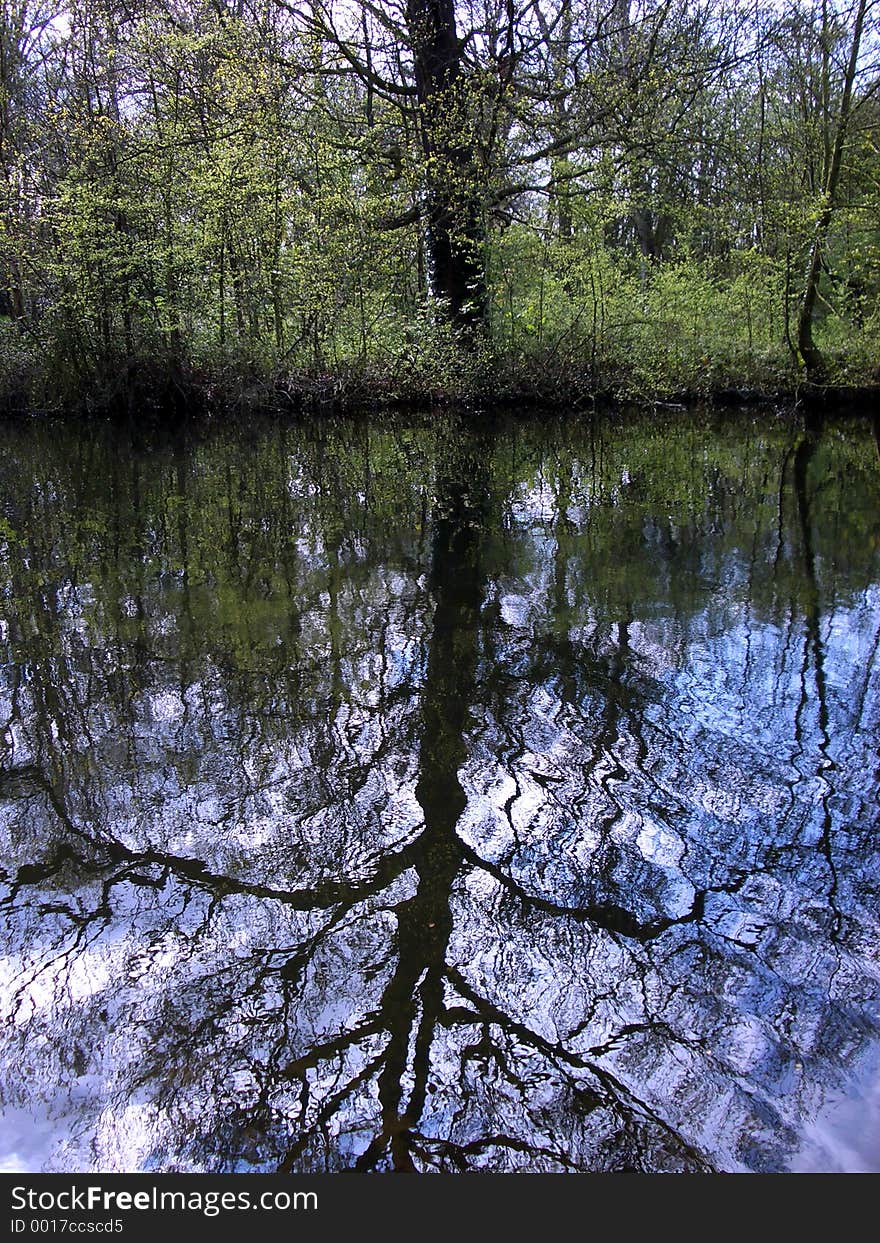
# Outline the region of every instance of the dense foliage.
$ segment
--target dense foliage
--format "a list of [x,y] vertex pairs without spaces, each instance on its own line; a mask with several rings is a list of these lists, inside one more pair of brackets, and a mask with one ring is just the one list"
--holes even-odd
[[6,404],[82,400],[104,404],[145,391],[264,395],[268,386],[294,393],[370,393],[388,398],[429,395],[706,392],[734,385],[786,389],[806,378],[842,383],[876,382],[880,339],[880,84],[875,0],[273,0],[71,0],[0,0],[0,384]]

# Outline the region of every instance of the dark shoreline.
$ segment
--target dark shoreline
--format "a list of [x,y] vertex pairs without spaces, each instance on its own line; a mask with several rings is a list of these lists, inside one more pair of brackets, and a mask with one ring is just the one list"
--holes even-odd
[[795,387],[764,389],[749,386],[643,394],[577,385],[517,385],[490,390],[479,388],[464,394],[437,388],[421,388],[402,393],[358,382],[350,384],[333,376],[272,381],[256,377],[237,376],[232,383],[178,374],[150,383],[139,383],[46,404],[20,399],[0,402],[0,420],[40,417],[82,420],[138,421],[173,424],[206,418],[210,420],[260,414],[355,417],[439,413],[478,417],[505,413],[530,418],[575,413],[601,413],[628,408],[667,410],[748,410],[846,416],[880,415],[880,385],[822,385],[808,382]]

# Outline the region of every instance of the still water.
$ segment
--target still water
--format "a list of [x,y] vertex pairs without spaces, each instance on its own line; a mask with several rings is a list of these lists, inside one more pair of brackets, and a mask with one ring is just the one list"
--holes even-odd
[[747,1171],[880,1169],[880,965],[878,961],[880,662],[880,458],[869,424],[678,414],[464,425],[451,417],[216,426],[166,437],[35,421],[0,428],[0,992],[2,1003],[0,1167],[8,1170]]

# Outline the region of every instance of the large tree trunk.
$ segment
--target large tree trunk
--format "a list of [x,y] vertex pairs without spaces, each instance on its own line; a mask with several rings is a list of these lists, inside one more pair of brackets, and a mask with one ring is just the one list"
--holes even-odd
[[461,44],[457,34],[453,0],[407,0],[407,21],[413,52],[417,95],[421,112],[421,140],[427,168],[427,204],[426,245],[432,294],[446,306],[453,325],[472,337],[485,323],[487,301],[482,214],[475,175],[467,93],[461,72]]
[[669,217],[662,213],[657,213],[648,207],[634,206],[631,212],[631,217],[636,233],[642,257],[653,262],[662,259],[669,232]]
[[[665,246],[668,242],[671,222],[668,216],[650,206],[655,193],[649,168],[638,165],[629,169],[627,191],[631,205],[629,218],[638,244],[642,261],[641,270],[643,283],[647,280],[648,264],[657,262],[662,259]],[[632,0],[612,0],[611,19],[615,24],[618,62],[618,76],[625,94],[635,90],[639,78],[651,68],[650,63],[640,63],[632,54],[633,33]],[[635,133],[636,145],[639,146],[639,134]]]
[[[552,133],[555,140],[561,141],[569,130],[569,121],[566,99],[566,80],[571,60],[573,22],[571,0],[561,0],[558,22],[552,27],[538,5],[535,9],[535,14],[550,61],[550,78],[548,84],[552,99]],[[568,151],[564,148],[550,158],[549,208],[551,226],[562,243],[569,243],[574,237],[574,224],[570,181],[572,174]]]
[[843,149],[852,108],[852,97],[868,0],[858,0],[851,47],[843,85],[843,93],[833,146],[826,155],[823,184],[823,204],[816,223],[807,266],[797,325],[797,345],[809,378],[820,379],[824,370],[824,361],[813,337],[813,322],[818,293],[819,280],[822,267],[822,256],[835,208],[841,168]]

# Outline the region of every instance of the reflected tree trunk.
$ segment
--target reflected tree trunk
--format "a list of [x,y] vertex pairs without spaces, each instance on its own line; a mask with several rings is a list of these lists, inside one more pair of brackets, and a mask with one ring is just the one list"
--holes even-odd
[[822,823],[818,846],[825,859],[830,877],[828,900],[833,916],[835,933],[839,935],[842,924],[840,912],[837,905],[838,871],[833,855],[831,800],[836,790],[830,776],[835,767],[830,755],[831,743],[827,680],[825,666],[825,648],[821,633],[821,605],[808,486],[808,471],[820,441],[823,428],[822,420],[810,419],[795,453],[793,467],[794,484],[807,585],[807,595],[804,613],[805,626],[804,651],[801,673],[801,700],[796,717],[796,739],[798,747],[802,748],[802,716],[809,699],[806,680],[809,664],[812,656],[818,716],[818,750],[821,756],[816,775],[821,783]]
[[[419,880],[416,895],[395,907],[398,923],[398,965],[382,997],[381,1012],[390,1037],[378,1085],[383,1127],[358,1161],[358,1169],[373,1169],[387,1148],[395,1172],[413,1172],[413,1131],[422,1115],[427,1095],[431,1045],[442,1014],[448,947],[453,925],[451,891],[464,859],[455,829],[467,801],[458,773],[467,756],[465,733],[470,708],[475,700],[480,614],[485,589],[481,547],[490,505],[482,438],[463,435],[455,439],[438,475],[430,584],[436,602],[423,693],[419,775],[415,793],[424,815],[424,828],[411,859]],[[405,1102],[404,1081],[413,1037],[413,1086]]]

